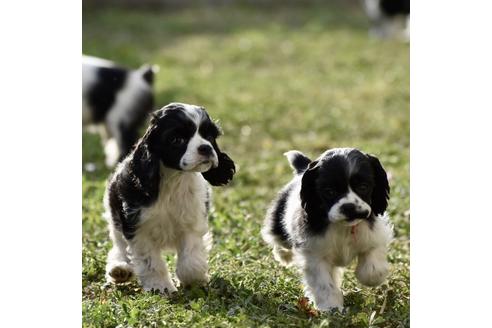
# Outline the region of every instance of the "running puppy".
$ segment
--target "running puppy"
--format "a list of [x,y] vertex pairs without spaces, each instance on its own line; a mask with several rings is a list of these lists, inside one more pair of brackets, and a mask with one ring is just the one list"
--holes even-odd
[[327,150],[314,162],[298,151],[290,151],[285,154],[294,170],[295,176],[280,192],[269,208],[262,232],[264,240],[272,246],[275,259],[285,266],[293,263],[299,267],[303,275],[306,296],[310,298],[318,309],[325,311],[336,308],[341,310],[343,306],[343,296],[340,287],[343,273],[342,268],[347,266],[357,257],[356,277],[363,285],[374,286],[381,284],[388,275],[389,267],[386,257],[387,249],[393,235],[393,228],[384,213],[387,207],[390,189],[385,171],[376,157],[363,153],[356,149],[345,148]]
[[165,262],[161,257],[161,250],[172,250],[177,252],[176,274],[182,285],[188,285],[196,282],[205,284],[208,280],[208,269],[207,258],[211,243],[207,218],[211,199],[209,183],[214,186],[226,185],[232,178],[235,172],[234,162],[220,150],[216,140],[220,134],[219,128],[211,119],[203,107],[178,103],[172,103],[154,113],[149,127],[134,149],[118,166],[114,175],[110,178],[104,200],[108,224],[113,246],[107,257],[106,276],[108,282],[119,283],[128,281],[135,273],[144,289],[170,293],[176,291]]
[[84,126],[95,125],[99,127],[99,132],[103,141],[106,166],[112,167],[126,156],[138,139],[139,135],[138,131],[153,108],[153,87],[154,76],[157,71],[157,66],[145,65],[135,70],[124,68],[108,60],[89,56],[82,56],[82,120]]

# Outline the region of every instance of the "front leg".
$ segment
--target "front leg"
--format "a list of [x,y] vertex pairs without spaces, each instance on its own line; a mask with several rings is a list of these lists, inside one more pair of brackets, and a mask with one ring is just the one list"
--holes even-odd
[[188,286],[195,282],[201,284],[205,284],[209,282],[208,269],[208,253],[211,243],[211,236],[209,232],[204,235],[202,235],[195,233],[190,233],[185,235],[178,249],[178,256],[176,270],[176,274],[183,286]]
[[135,269],[136,274],[140,281],[144,290],[147,291],[158,291],[162,293],[170,294],[177,291],[170,277],[166,262],[164,262],[158,249],[151,247],[144,249],[134,246],[130,247],[131,255],[131,259]]
[[305,291],[305,295],[312,300],[317,308],[322,311],[328,311],[332,309],[337,309],[341,311],[343,308],[343,295],[340,286],[340,271],[335,267],[326,262],[324,259],[316,257],[309,256],[305,258],[305,262],[303,266],[304,282],[306,286]]
[[386,258],[386,247],[377,247],[365,253],[360,254],[358,257],[358,262],[355,273],[358,280],[363,284],[367,286],[375,286],[380,285],[384,281],[387,276],[389,272],[389,265]]
[[133,275],[133,270],[126,250],[127,244],[121,232],[116,230],[114,226],[111,223],[110,228],[110,237],[113,243],[113,247],[108,254],[107,258],[106,271],[106,281],[113,283],[122,283],[127,281],[131,279]]

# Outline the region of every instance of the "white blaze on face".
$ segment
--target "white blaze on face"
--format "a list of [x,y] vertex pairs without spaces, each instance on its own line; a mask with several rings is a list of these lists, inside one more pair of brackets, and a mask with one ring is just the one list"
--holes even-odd
[[[183,104],[184,106],[186,115],[194,122],[197,128],[195,133],[188,142],[186,150],[180,161],[180,168],[186,171],[204,172],[209,170],[210,168],[218,166],[218,156],[210,141],[207,140],[200,135],[198,129],[203,118],[202,115],[202,110],[196,106]],[[204,156],[199,153],[198,148],[203,145],[208,145],[212,150],[211,156]]]
[[[329,210],[328,215],[328,219],[332,222],[337,222],[342,221],[348,219],[342,211],[342,206],[346,204],[354,204],[356,212],[371,212],[371,208],[369,204],[368,204],[363,200],[349,187],[349,192],[343,197],[336,202]],[[354,224],[359,223],[355,219]]]

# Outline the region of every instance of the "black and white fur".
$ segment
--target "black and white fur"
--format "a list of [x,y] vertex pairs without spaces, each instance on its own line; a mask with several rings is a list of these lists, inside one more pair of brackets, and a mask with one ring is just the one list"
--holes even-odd
[[363,285],[374,286],[381,284],[388,274],[389,266],[386,258],[387,248],[393,236],[393,229],[385,213],[387,207],[390,188],[385,171],[377,158],[350,148],[337,148],[325,152],[314,162],[298,151],[290,151],[285,154],[294,170],[294,177],[280,192],[268,210],[262,233],[264,240],[273,247],[273,253],[276,260],[285,265],[294,264],[300,268],[303,275],[306,295],[314,302],[319,310],[343,309],[343,296],[340,288],[343,273],[342,268],[347,266],[357,257],[356,277]]
[[138,130],[144,122],[146,118],[153,108],[153,85],[154,75],[157,70],[157,66],[144,65],[136,70],[131,70],[121,67],[110,61],[90,56],[82,56],[82,120],[84,126],[91,125],[97,126],[103,141],[105,156],[105,162],[108,167],[112,167],[127,155],[139,137]]
[[364,4],[365,10],[373,25],[370,31],[370,35],[380,38],[399,38],[409,42],[410,34],[410,0],[364,0]]
[[178,103],[171,103],[153,114],[149,127],[134,149],[118,166],[114,174],[109,180],[105,196],[105,217],[108,221],[113,247],[107,257],[106,277],[109,282],[118,283],[128,281],[135,273],[144,289],[170,293],[175,292],[176,288],[171,279],[165,262],[161,257],[161,250],[177,251],[176,274],[182,285],[188,285],[194,282],[203,283],[208,281],[208,269],[207,258],[211,243],[211,237],[208,230],[208,212],[211,200],[211,192],[208,183],[214,186],[225,185],[231,180],[235,172],[234,162],[220,150],[216,140],[220,133],[218,126],[213,122],[203,107]]

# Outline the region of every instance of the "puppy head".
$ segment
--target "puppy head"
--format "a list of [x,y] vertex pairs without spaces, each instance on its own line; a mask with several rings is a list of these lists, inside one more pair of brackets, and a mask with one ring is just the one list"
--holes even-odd
[[330,222],[343,222],[349,225],[357,224],[360,220],[369,219],[374,215],[383,214],[387,207],[388,202],[389,188],[386,173],[377,158],[363,153],[355,149],[341,148],[327,151],[317,160],[309,164],[308,168],[304,173],[302,178],[301,197],[302,205],[308,215],[321,220],[326,219]]
[[222,185],[231,180],[235,170],[234,164],[226,154],[221,152],[216,140],[220,134],[219,128],[211,119],[203,107],[179,103],[171,103],[154,113],[145,137],[149,145],[149,151],[160,159],[164,166],[183,171],[202,172],[205,178],[213,185]]

